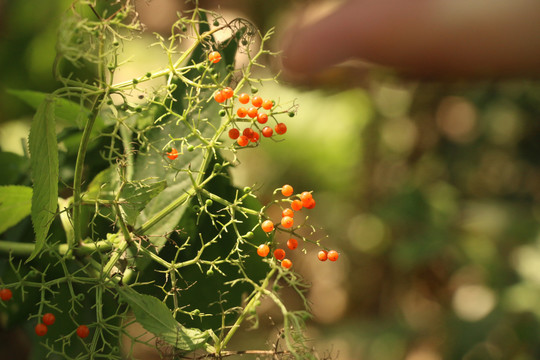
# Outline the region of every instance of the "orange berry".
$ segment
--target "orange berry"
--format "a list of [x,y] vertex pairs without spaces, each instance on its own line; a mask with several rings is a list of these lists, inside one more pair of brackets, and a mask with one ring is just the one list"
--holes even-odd
[[247,110],[243,107],[241,107],[237,109],[237,113],[238,117],[243,118],[247,115]]
[[241,95],[240,93],[238,100],[239,98],[239,102],[243,104],[247,104],[249,102],[250,96],[248,94],[244,93],[242,93]]
[[276,133],[281,135],[286,133],[287,129],[286,125],[283,123],[278,123],[275,127],[275,129]]
[[249,142],[249,138],[243,135],[241,136],[239,136],[237,140],[238,145],[240,145],[242,147],[246,146]]
[[258,113],[258,109],[255,107],[250,107],[247,112],[247,114],[250,118],[254,118],[257,117]]
[[251,138],[250,137],[250,141],[255,143],[259,141],[260,137],[259,133],[258,132],[254,132]]
[[261,124],[263,124],[267,122],[268,120],[268,115],[264,113],[259,113],[257,116],[257,121]]
[[281,221],[281,225],[286,228],[289,228],[293,226],[294,222],[293,218],[288,216],[284,216]]
[[330,250],[327,255],[329,260],[331,261],[335,261],[337,260],[339,256],[338,252],[334,250]]
[[285,255],[285,251],[283,249],[279,248],[274,251],[274,256],[277,260],[281,260],[284,259]]
[[0,299],[4,300],[2,301],[7,301],[11,299],[12,297],[12,291],[9,289],[1,289],[0,292]]
[[267,137],[271,137],[273,134],[273,129],[271,127],[267,126],[265,126],[262,130],[262,132],[263,136]]
[[208,57],[209,59],[212,63],[216,63],[220,61],[221,59],[221,54],[219,52],[215,51],[214,51],[210,53]]
[[230,129],[228,133],[230,138],[234,140],[238,138],[240,135],[239,129],[233,128],[231,129]]
[[294,190],[293,191],[293,187],[287,184],[288,185],[283,185],[282,189],[281,190],[283,196],[287,196],[287,197],[292,195]]
[[48,326],[52,325],[54,324],[56,319],[55,320],[55,315],[51,313],[45,313],[42,318],[43,323]]
[[245,128],[243,131],[243,135],[249,138],[251,138],[253,136],[254,132],[251,128]]
[[293,200],[291,204],[291,206],[294,211],[298,211],[302,209],[303,205],[301,200]]
[[274,226],[273,222],[269,220],[265,220],[261,225],[262,230],[268,233],[274,230]]
[[252,100],[252,104],[256,107],[258,108],[261,107],[262,103],[263,103],[263,99],[259,96],[253,96]]
[[261,244],[257,249],[257,254],[262,257],[266,257],[269,253],[270,250],[268,245],[264,244]]
[[262,107],[267,110],[271,109],[272,108],[274,104],[273,103],[271,100],[266,100],[262,103]]
[[178,157],[178,153],[177,149],[173,148],[170,152],[167,152],[167,156],[170,160],[174,160]]
[[307,199],[304,203],[303,201],[303,206],[308,209],[313,209],[315,207],[316,203],[314,199],[313,198],[309,198],[311,199]]
[[229,87],[225,87],[221,92],[225,99],[228,99],[233,97],[234,93],[233,89]]
[[291,260],[287,259],[283,259],[285,260],[282,260],[281,265],[283,268],[288,269],[292,266],[292,264]]
[[82,338],[86,338],[89,334],[90,332],[89,328],[85,325],[80,325],[77,329],[76,331],[78,336]]
[[285,216],[292,217],[294,216],[294,213],[292,209],[288,208],[287,208],[282,211],[282,217],[287,217]]
[[294,238],[290,238],[287,242],[287,247],[291,250],[292,250],[296,249],[298,245],[298,241],[295,239]]
[[219,103],[223,103],[226,99],[227,98],[223,95],[222,91],[218,91],[215,95],[214,97],[215,101]]
[[48,329],[46,325],[41,323],[38,323],[35,327],[35,331],[36,335],[41,336],[45,336],[47,333]]
[[312,194],[309,192],[305,191],[303,192],[302,192],[300,196],[300,200],[303,202],[307,200],[307,199],[311,199],[312,198]]
[[318,252],[318,259],[321,261],[326,261],[328,257],[328,252],[326,250],[322,250]]

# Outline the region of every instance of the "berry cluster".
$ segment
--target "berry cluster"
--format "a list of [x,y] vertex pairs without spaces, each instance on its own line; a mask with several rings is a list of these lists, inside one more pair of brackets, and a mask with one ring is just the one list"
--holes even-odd
[[[267,123],[269,116],[269,114],[260,111],[262,110],[270,110],[270,116],[272,113],[272,109],[274,106],[274,102],[268,99],[264,100],[261,96],[255,95],[251,97],[247,93],[243,93],[238,96],[238,101],[242,104],[247,104],[251,101],[251,106],[247,108],[242,106],[236,110],[236,115],[242,119],[247,117],[251,118],[251,126],[244,129],[241,136],[239,129],[235,128],[230,129],[229,133],[229,137],[234,140],[237,140],[238,145],[242,147],[247,146],[251,142],[255,143],[259,141],[261,135],[268,138],[272,137],[275,131],[278,135],[282,135],[286,133],[288,127],[283,123],[275,123],[277,124],[273,127],[265,125],[261,130],[258,125],[255,124],[255,122],[262,125]],[[253,125],[255,125],[256,130],[252,129]]]
[[[311,192],[305,191],[298,195],[294,195],[294,190],[292,186],[288,185],[284,185],[281,189],[282,196],[288,197],[285,201],[290,202],[291,208],[286,208],[282,211],[281,226],[285,229],[290,229],[294,224],[294,215],[295,211],[299,211],[303,208],[309,209],[313,209],[316,204]],[[285,259],[286,254],[285,250],[281,248],[276,248],[273,253],[274,257],[279,261],[281,261],[281,266],[286,269],[289,269],[292,265],[292,261],[286,258]],[[338,252],[334,250],[327,251],[322,249],[318,254],[319,260],[324,261],[328,259],[335,262],[339,256]],[[261,223],[261,227],[264,232],[269,233],[276,229],[273,222],[270,220],[266,220]],[[266,257],[270,252],[270,246],[267,244],[261,244],[257,249],[257,254],[262,257]],[[286,244],[289,250],[295,250],[298,246],[298,240],[292,237],[288,239]]]
[[[37,324],[34,329],[37,336],[45,336],[48,331],[48,327],[54,324],[56,320],[55,315],[51,313],[45,313],[42,317],[42,322]],[[81,338],[87,338],[90,332],[89,328],[85,325],[79,325],[76,331],[77,335]]]
[[[241,93],[237,98],[240,103],[244,105],[251,103],[250,106],[241,106],[236,111],[236,116],[240,119],[244,119],[247,115],[251,120],[251,126],[243,130],[241,135],[239,128],[233,128],[229,130],[228,134],[231,139],[236,140],[238,145],[242,147],[247,146],[250,142],[257,143],[261,135],[268,138],[273,136],[274,131],[279,135],[285,134],[287,130],[287,126],[283,123],[277,123],[273,128],[269,126],[264,126],[261,130],[254,122],[262,125],[267,123],[269,116],[273,114],[272,109],[275,105],[274,101],[269,99],[263,100],[263,98],[257,95],[250,96],[246,93]],[[221,104],[234,97],[234,90],[228,86],[214,93],[214,100]],[[261,110],[269,110],[270,113],[261,112]],[[256,130],[252,129],[253,125],[255,125]]]

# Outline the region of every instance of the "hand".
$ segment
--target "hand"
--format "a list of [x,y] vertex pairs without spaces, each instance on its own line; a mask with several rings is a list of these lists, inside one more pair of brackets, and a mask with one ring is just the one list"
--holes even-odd
[[326,17],[307,25],[296,25],[287,31],[283,45],[282,63],[286,74],[299,80],[315,76],[348,59],[359,59],[396,69],[401,72],[415,75],[441,78],[467,77],[540,76],[540,0],[349,0]]

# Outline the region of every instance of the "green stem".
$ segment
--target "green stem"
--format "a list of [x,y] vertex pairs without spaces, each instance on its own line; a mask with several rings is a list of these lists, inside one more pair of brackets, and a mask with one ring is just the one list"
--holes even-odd
[[277,269],[273,268],[267,275],[263,283],[260,287],[256,289],[256,293],[248,303],[241,314],[236,321],[232,326],[230,330],[220,344],[217,344],[216,349],[216,354],[219,355],[222,348],[224,349],[233,336],[254,306],[261,296],[263,292],[266,292],[266,288],[270,280],[273,276]]
[[[33,252],[35,245],[34,243],[23,243],[0,240],[0,252],[7,253],[18,256],[29,256]],[[75,255],[82,256],[90,254],[96,251],[106,252],[111,250],[113,246],[111,240],[103,240],[98,242],[84,243],[81,244],[76,248],[72,250]],[[61,255],[65,255],[70,250],[70,246],[67,244],[62,244],[52,247]]]
[[84,167],[84,163],[87,150],[90,139],[92,129],[99,112],[99,109],[102,99],[106,96],[107,92],[97,96],[92,107],[92,111],[84,129],[79,147],[77,156],[75,169],[73,189],[74,193],[73,198],[73,217],[74,237],[74,241],[76,244],[81,242],[81,226],[80,222],[81,206],[81,195],[82,175]]

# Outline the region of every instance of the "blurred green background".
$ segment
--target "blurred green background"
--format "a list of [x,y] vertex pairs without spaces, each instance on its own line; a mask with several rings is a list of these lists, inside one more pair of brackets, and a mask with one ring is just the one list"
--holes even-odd
[[[320,354],[329,358],[382,360],[499,359],[531,360],[540,358],[540,166],[540,83],[529,81],[466,83],[425,83],[384,76],[372,76],[359,87],[335,89],[336,81],[331,81],[333,88],[300,89],[285,85],[270,84],[260,88],[260,96],[299,104],[298,115],[287,122],[288,130],[285,142],[266,141],[255,150],[240,152],[241,165],[235,170],[234,181],[242,186],[255,184],[263,202],[271,197],[272,190],[288,182],[298,191],[313,190],[318,205],[310,212],[311,222],[322,229],[318,236],[328,236],[324,244],[341,252],[337,263],[320,263],[312,251],[305,255],[299,251],[292,257],[296,268],[312,285],[309,296],[315,318],[308,322],[308,332]],[[58,20],[71,1],[62,0],[0,1],[0,145],[2,150],[23,154],[22,140],[26,138],[32,110],[5,92],[6,88],[51,91],[56,87],[51,73]],[[264,30],[279,23],[304,1],[201,1],[201,5],[220,10],[228,17],[245,16]],[[167,23],[184,1],[137,1],[143,19],[149,29],[166,35]],[[277,311],[265,302],[260,308],[261,330],[247,333],[231,347],[242,348],[265,347],[274,340],[267,330],[280,319]],[[133,46],[136,60],[149,60],[151,35]],[[5,329],[0,332],[2,347],[15,343],[13,333]],[[297,300],[293,296],[289,301],[294,308]],[[269,69],[280,70],[274,62]]]

